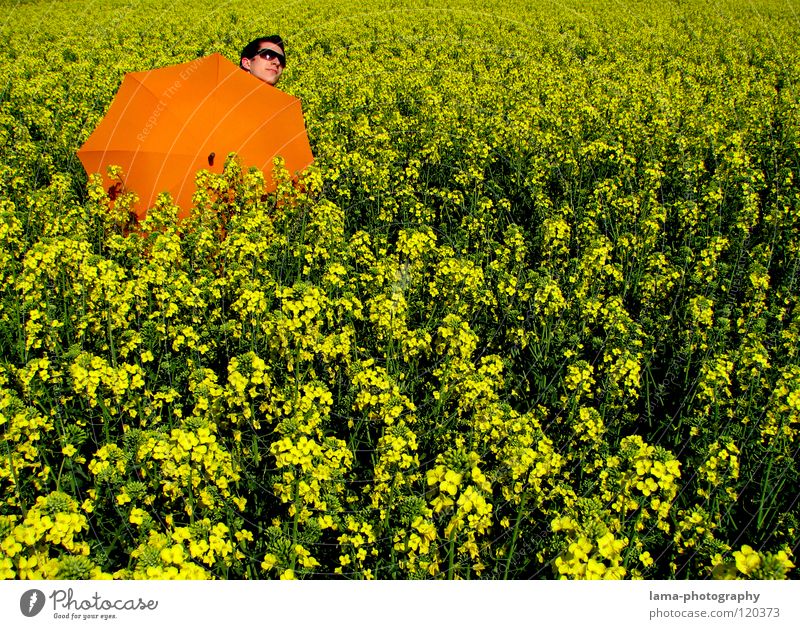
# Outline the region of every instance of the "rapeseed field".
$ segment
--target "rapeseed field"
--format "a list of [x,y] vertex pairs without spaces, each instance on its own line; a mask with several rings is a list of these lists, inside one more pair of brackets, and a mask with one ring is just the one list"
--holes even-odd
[[[318,0],[272,7],[230,2],[3,1],[0,95],[0,577],[10,579],[566,578],[571,579],[797,579],[800,418],[800,23],[792,0],[484,2]],[[288,62],[280,88],[301,99],[315,162],[297,186],[286,176],[266,195],[263,176],[229,157],[223,175],[199,172],[192,216],[180,222],[170,198],[163,195],[140,226],[130,223],[135,190],[111,200],[99,176],[85,174],[75,153],[103,117],[126,72],[151,69],[219,53],[233,61],[246,41],[272,32],[286,38]]]

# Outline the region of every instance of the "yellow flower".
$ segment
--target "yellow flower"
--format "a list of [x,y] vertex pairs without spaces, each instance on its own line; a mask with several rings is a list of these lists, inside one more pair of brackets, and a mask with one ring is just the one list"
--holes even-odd
[[177,565],[183,564],[185,558],[183,546],[175,545],[174,546],[163,548],[160,553],[160,558],[166,563],[171,563]]
[[142,524],[146,515],[147,515],[145,511],[140,508],[136,507],[131,510],[129,518],[130,522],[137,525]]
[[789,554],[784,550],[776,552],[775,556],[778,561],[787,571],[795,567],[795,565],[789,558]]
[[264,559],[261,564],[262,569],[266,571],[270,570],[276,565],[277,561],[277,557],[271,553],[267,553],[264,557]]
[[15,578],[16,574],[13,568],[13,563],[10,557],[2,557],[0,560],[0,580],[13,579]]
[[586,571],[586,577],[589,579],[600,579],[606,570],[606,566],[601,562],[596,561],[594,558],[590,558],[587,564]]
[[611,561],[619,559],[620,555],[620,552],[625,545],[625,540],[616,540],[612,533],[608,532],[604,536],[597,540],[598,550],[603,557]]
[[742,573],[749,576],[761,565],[761,558],[758,552],[748,545],[742,545],[741,550],[733,553],[737,569]]
[[447,493],[454,495],[458,492],[458,487],[462,479],[462,475],[451,470],[447,470],[444,476],[444,480],[440,483],[439,487],[442,492]]

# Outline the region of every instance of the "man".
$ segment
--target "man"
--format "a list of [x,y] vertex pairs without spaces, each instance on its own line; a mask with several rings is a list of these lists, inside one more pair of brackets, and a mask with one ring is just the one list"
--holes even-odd
[[286,60],[283,39],[277,35],[272,35],[254,40],[245,46],[241,53],[240,67],[261,80],[273,86],[278,83],[286,64]]

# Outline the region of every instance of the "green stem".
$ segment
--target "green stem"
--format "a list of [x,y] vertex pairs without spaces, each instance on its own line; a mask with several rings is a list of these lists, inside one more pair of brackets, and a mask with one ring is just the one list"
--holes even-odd
[[9,468],[11,475],[15,494],[24,519],[27,517],[27,509],[20,493],[17,475],[13,463],[13,459],[10,446],[7,440],[4,440],[6,447],[7,456],[9,464]]
[[294,481],[293,501],[293,505],[295,509],[295,512],[293,516],[292,533],[292,551],[291,555],[292,557],[291,568],[294,573],[297,557],[295,550],[297,544],[298,522],[300,510],[298,506],[299,491],[298,486],[298,480],[296,477]]
[[516,543],[518,536],[522,513],[524,509],[527,498],[527,494],[523,494],[517,514],[512,535],[512,539],[511,544],[506,562],[503,579],[507,581],[509,573],[511,562],[514,552]]
[[455,548],[454,550],[456,532],[454,527],[449,537],[448,560],[448,580],[452,580],[454,577],[454,570]]

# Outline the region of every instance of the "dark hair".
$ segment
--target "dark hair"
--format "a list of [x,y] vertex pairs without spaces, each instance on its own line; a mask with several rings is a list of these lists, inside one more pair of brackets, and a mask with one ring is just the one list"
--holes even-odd
[[241,61],[244,58],[253,59],[263,43],[268,42],[275,44],[285,53],[284,43],[282,39],[279,35],[269,35],[271,36],[261,37],[254,40],[249,43],[242,49],[240,57],[240,67],[243,68]]

